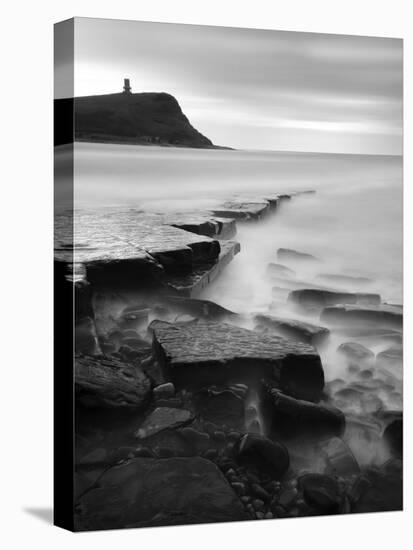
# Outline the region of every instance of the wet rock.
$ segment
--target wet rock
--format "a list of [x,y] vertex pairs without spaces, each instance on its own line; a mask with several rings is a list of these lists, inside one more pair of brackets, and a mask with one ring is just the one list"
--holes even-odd
[[170,296],[163,299],[163,302],[174,311],[181,314],[186,314],[197,318],[219,320],[236,316],[237,314],[211,301],[185,297],[183,296]]
[[313,307],[324,308],[328,306],[332,306],[338,304],[351,304],[378,305],[382,302],[379,294],[369,294],[337,292],[313,289],[300,289],[298,290],[293,290],[289,295],[289,301],[304,307]]
[[118,320],[118,324],[121,328],[125,330],[141,329],[147,326],[150,309],[145,307],[133,309],[127,308],[125,312],[124,310]]
[[350,372],[356,372],[360,371],[361,367],[371,365],[374,360],[375,356],[373,352],[361,344],[354,342],[347,342],[342,344],[338,347],[337,351],[340,355],[344,357]]
[[402,365],[403,359],[403,350],[402,346],[394,346],[383,351],[377,354],[377,365],[380,367],[397,367]]
[[257,483],[252,483],[250,489],[252,494],[258,499],[259,499],[264,502],[268,502],[271,498],[270,494],[262,487]]
[[[202,458],[193,458],[175,458],[153,459],[137,458],[119,466],[112,467],[101,476],[98,487],[87,492],[78,502],[75,524],[76,531],[133,527],[187,524],[242,520],[249,519],[239,499],[222,474],[213,463]],[[176,491],[179,486],[179,499]]]
[[327,274],[323,273],[316,276],[320,279],[327,282],[344,286],[348,285],[357,287],[371,284],[373,282],[371,279],[364,277],[357,277],[345,275],[335,274]]
[[286,438],[299,436],[303,436],[309,439],[343,434],[345,427],[345,418],[343,413],[337,408],[321,404],[317,404],[301,400],[298,400],[284,394],[276,389],[273,388],[268,390],[269,400],[273,408],[272,417],[273,421],[272,428],[278,433],[282,434]]
[[180,427],[192,421],[193,417],[190,411],[183,409],[163,407],[158,407],[145,419],[135,434],[136,438],[147,438],[163,430]]
[[327,461],[327,472],[329,475],[340,476],[346,477],[344,476],[356,475],[360,473],[360,468],[349,447],[338,437],[335,437],[322,444],[322,449]]
[[403,453],[403,421],[402,416],[394,420],[387,425],[385,429],[383,434],[383,438],[388,445],[391,452],[394,456],[398,457],[402,457]]
[[225,202],[220,208],[212,210],[214,214],[220,217],[227,218],[227,217],[244,220],[256,220],[260,219],[270,212],[270,204],[267,200],[255,201],[234,200]]
[[283,318],[270,315],[259,314],[255,316],[255,320],[258,324],[257,328],[261,327],[271,329],[281,336],[290,339],[303,342],[314,345],[318,345],[325,341],[330,333],[329,329],[309,323],[293,319]]
[[96,355],[100,353],[94,320],[90,317],[85,317],[76,321],[75,330],[75,334],[74,338],[75,342],[75,353],[82,353],[86,355]]
[[313,400],[319,397],[324,386],[324,374],[320,358],[314,348],[304,343],[292,342],[276,336],[270,336],[222,323],[199,321],[188,324],[172,324],[154,320],[150,326],[154,339],[154,351],[166,374],[179,387],[202,387],[216,384],[225,386],[232,382],[243,382],[247,383],[264,378],[277,380],[285,392],[300,397]]
[[291,249],[283,248],[279,248],[277,251],[277,256],[278,260],[293,263],[298,263],[298,264],[311,262],[310,263],[321,261],[314,256],[310,254],[297,251]]
[[203,456],[205,459],[212,460],[216,459],[218,456],[218,451],[215,449],[209,449],[205,451],[204,450]]
[[273,441],[263,436],[252,434],[245,434],[236,446],[237,459],[241,462],[257,468],[261,471],[268,471],[278,479],[282,477],[289,468],[289,457],[288,452],[285,446],[278,442]]
[[217,425],[221,425],[226,424],[233,428],[241,428],[244,424],[244,401],[237,391],[226,388],[209,387],[202,390],[195,396],[195,403],[196,409],[203,419],[212,422]]
[[267,275],[271,276],[284,277],[295,277],[296,274],[295,271],[288,267],[282,264],[276,263],[270,263],[267,267]]
[[144,407],[150,396],[150,380],[140,367],[125,363],[113,357],[94,357],[78,355],[75,359],[75,392],[76,400],[84,406],[92,408],[121,408],[132,409]]
[[364,328],[367,326],[375,326],[391,328],[401,328],[403,324],[403,313],[398,309],[390,306],[372,307],[366,308],[355,306],[348,305],[344,306],[334,306],[325,308],[322,312],[320,317],[320,321],[331,325],[352,325],[352,328],[360,326]]
[[164,284],[172,291],[180,296],[195,297],[199,295],[202,291],[205,288],[220,275],[222,271],[240,251],[240,246],[238,242],[234,241],[221,241],[220,248],[220,252],[217,258],[203,263],[199,263],[192,267],[191,272],[186,274],[167,274],[164,278]]
[[169,382],[167,383],[161,384],[157,386],[153,389],[153,393],[154,397],[158,399],[162,399],[171,397],[175,395],[175,387],[173,383]]
[[231,486],[234,490],[239,496],[244,496],[246,493],[246,489],[245,484],[244,484],[241,482],[233,482],[232,481]]
[[370,487],[370,483],[367,477],[363,475],[359,475],[361,476],[357,476],[351,486],[348,494],[351,506],[354,507],[363,495],[368,489]]
[[302,491],[305,502],[310,506],[323,513],[334,513],[338,511],[340,503],[340,495],[339,486],[335,478],[320,474],[309,474],[299,478],[299,486]]
[[291,488],[282,491],[279,496],[278,500],[279,504],[285,508],[289,508],[295,501],[297,499],[298,493],[297,489]]
[[84,466],[84,464],[88,466],[98,464],[103,464],[107,460],[108,456],[106,449],[102,448],[97,448],[83,456],[80,460],[79,464]]
[[148,347],[148,343],[145,341],[139,338],[135,337],[127,337],[122,340],[123,344],[135,350],[140,350],[143,348],[146,350]]
[[354,505],[352,510],[354,513],[387,511],[398,510],[402,510],[403,506],[403,484],[400,472],[389,472],[372,469],[364,474],[369,482],[369,487],[363,493]]
[[181,429],[180,432],[183,436],[195,449],[200,450],[205,450],[210,444],[210,438],[209,434],[200,431],[190,426],[188,426]]
[[256,510],[258,512],[263,512],[265,509],[265,504],[263,500],[259,499],[255,499],[252,501],[252,505],[255,511]]
[[135,449],[135,457],[140,458],[155,458],[155,454],[152,450],[147,447],[140,446]]

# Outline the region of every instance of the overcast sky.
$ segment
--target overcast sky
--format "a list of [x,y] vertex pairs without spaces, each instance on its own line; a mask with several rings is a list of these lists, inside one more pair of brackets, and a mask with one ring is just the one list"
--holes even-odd
[[402,41],[397,39],[359,37],[259,30],[77,18],[75,25],[75,96],[110,93],[121,91],[124,77],[130,77],[133,92],[165,91],[175,96],[192,124],[216,144],[252,149],[378,154],[402,154]]

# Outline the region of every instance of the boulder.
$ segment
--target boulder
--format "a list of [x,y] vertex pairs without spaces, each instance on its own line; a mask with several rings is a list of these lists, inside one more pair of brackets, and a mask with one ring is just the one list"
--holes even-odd
[[79,355],[75,357],[75,392],[76,400],[84,406],[92,408],[117,408],[134,409],[144,407],[150,398],[151,385],[149,379],[140,367],[123,362],[113,357],[95,357]]
[[340,495],[339,485],[336,479],[330,476],[319,474],[308,474],[299,478],[298,483],[299,488],[302,490],[304,499],[309,506],[323,513],[334,513],[338,512],[341,500]]
[[157,407],[143,422],[135,433],[135,436],[140,439],[150,437],[164,430],[181,427],[189,423],[193,420],[193,415],[189,410],[177,408],[163,407]]
[[289,468],[289,456],[287,448],[279,442],[271,440],[263,436],[255,434],[245,434],[236,445],[236,451],[237,461],[248,466],[252,466],[256,468],[261,472],[266,472],[278,479],[282,478]]
[[249,385],[263,378],[276,381],[285,392],[297,397],[312,400],[319,398],[324,386],[324,374],[320,358],[314,348],[304,343],[294,342],[275,336],[266,335],[227,324],[199,320],[193,323],[184,324],[153,321],[150,326],[153,336],[153,347],[155,355],[164,369],[165,377],[173,381],[178,388],[201,388],[205,386],[218,385],[226,386],[239,382]]
[[289,295],[289,301],[304,307],[314,307],[323,308],[338,304],[358,304],[378,306],[381,302],[380,294],[337,292],[311,288],[309,289],[303,289],[293,290]]
[[309,323],[294,319],[283,318],[272,315],[260,314],[253,317],[258,324],[258,328],[263,327],[271,329],[283,337],[297,341],[299,341],[314,345],[323,343],[329,335],[330,333],[329,329]]
[[194,398],[195,406],[197,411],[204,420],[212,422],[217,425],[226,425],[235,428],[243,429],[244,425],[244,399],[242,395],[230,388],[221,388],[212,386],[204,389],[197,393]]
[[278,260],[293,263],[298,263],[298,264],[311,262],[309,263],[319,262],[320,260],[314,256],[310,254],[301,252],[295,250],[284,248],[279,248],[277,251],[277,256]]
[[153,394],[155,398],[167,398],[171,397],[175,395],[175,388],[173,384],[174,383],[169,382],[167,383],[161,384],[157,386],[153,389]]
[[359,326],[363,328],[367,326],[375,326],[400,329],[403,324],[403,314],[401,310],[391,306],[369,307],[367,308],[349,305],[344,306],[334,306],[325,308],[322,312],[320,318],[321,322],[331,325],[350,325],[354,328]]
[[270,212],[270,203],[266,200],[240,200],[236,199],[234,200],[225,202],[221,207],[213,210],[214,215],[224,218],[233,218],[243,220],[259,220]]
[[353,454],[348,446],[338,437],[333,437],[322,444],[321,448],[327,462],[327,469],[326,473],[333,476],[344,477],[353,475],[357,475],[361,472],[359,466]]
[[295,271],[288,267],[282,264],[276,263],[269,263],[267,267],[267,275],[271,277],[271,276],[282,277],[295,277],[296,274]]
[[377,354],[376,360],[377,362],[377,366],[382,367],[398,367],[402,365],[403,359],[403,346],[394,346],[387,349]]
[[343,413],[337,408],[321,404],[317,404],[302,400],[298,400],[286,395],[274,388],[270,388],[267,392],[272,409],[272,429],[284,437],[288,438],[300,436],[310,440],[323,437],[339,436],[343,434],[345,427],[345,418]]
[[373,352],[361,344],[354,342],[347,342],[342,344],[338,347],[337,352],[344,356],[345,356],[346,360],[349,365],[365,366],[371,364],[375,356]]
[[166,459],[137,458],[121,465],[112,467],[103,474],[99,480],[99,485],[86,492],[79,500],[76,508],[75,527],[77,531],[202,523],[244,520],[249,518],[236,494],[218,468],[212,462],[200,457]]

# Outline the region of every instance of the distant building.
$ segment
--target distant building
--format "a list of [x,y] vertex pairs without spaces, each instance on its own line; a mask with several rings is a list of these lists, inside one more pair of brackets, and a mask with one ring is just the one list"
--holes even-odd
[[124,81],[123,93],[127,94],[131,94],[132,89],[131,88],[130,84],[130,80],[129,78],[125,78]]

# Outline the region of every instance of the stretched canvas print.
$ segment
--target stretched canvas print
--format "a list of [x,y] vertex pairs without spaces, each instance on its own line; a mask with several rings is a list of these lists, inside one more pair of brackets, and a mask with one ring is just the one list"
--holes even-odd
[[55,524],[76,531],[281,518],[402,510],[402,41],[398,39],[81,18],[75,18],[55,25]]

